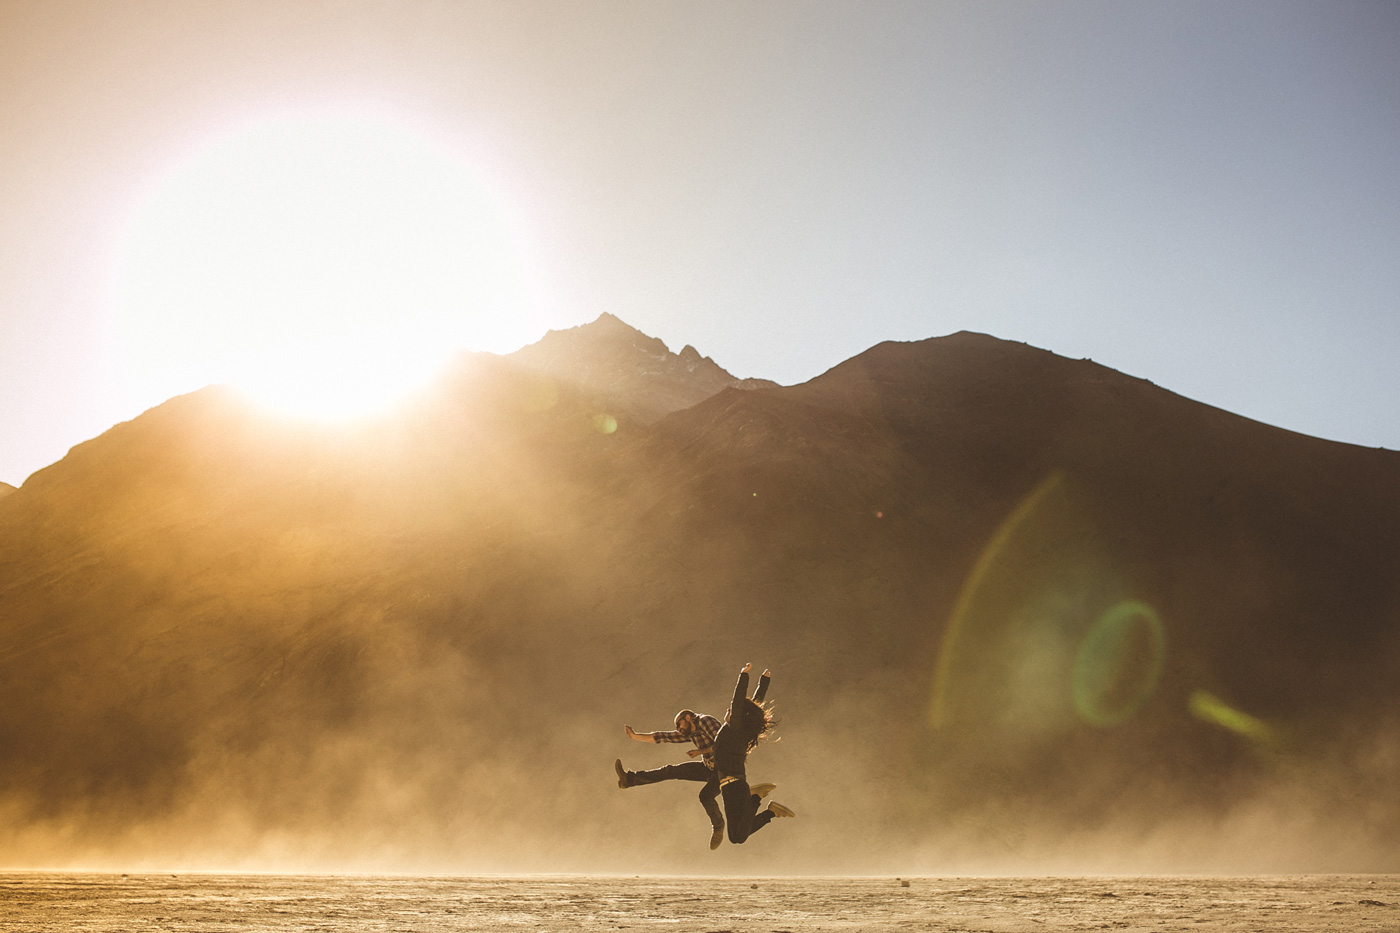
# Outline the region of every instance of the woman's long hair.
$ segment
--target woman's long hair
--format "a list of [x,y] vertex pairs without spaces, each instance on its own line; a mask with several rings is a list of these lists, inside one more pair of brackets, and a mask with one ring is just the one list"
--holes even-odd
[[745,698],[738,703],[738,708],[731,710],[731,725],[736,727],[746,746],[746,750],[751,752],[761,740],[770,736],[778,723],[774,717],[773,710],[755,701]]

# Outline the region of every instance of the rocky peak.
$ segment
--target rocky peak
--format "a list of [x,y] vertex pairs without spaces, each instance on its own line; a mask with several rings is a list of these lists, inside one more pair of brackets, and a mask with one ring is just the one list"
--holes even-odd
[[767,381],[738,379],[688,344],[678,354],[671,352],[664,342],[637,330],[612,314],[604,313],[593,322],[568,329],[548,332],[543,339],[510,355],[510,359],[552,379],[569,384],[604,401],[618,413],[648,424],[674,411],[690,407],[729,387],[749,388],[776,385]]

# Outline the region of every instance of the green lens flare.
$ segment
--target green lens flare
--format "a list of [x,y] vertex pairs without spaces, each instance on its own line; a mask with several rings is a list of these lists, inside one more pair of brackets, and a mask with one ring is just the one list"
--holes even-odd
[[1117,725],[1133,717],[1151,697],[1159,681],[1165,656],[1165,638],[1162,624],[1154,611],[1144,603],[1130,600],[1117,603],[1102,616],[1081,642],[1073,667],[1072,686],[1074,705],[1079,716],[1087,723],[1101,727]]
[[974,613],[974,608],[987,590],[995,589],[996,565],[1022,527],[1028,524],[1042,504],[1062,487],[1065,475],[1057,471],[1040,483],[1003,522],[982,552],[964,584],[943,635],[935,671],[934,682],[927,722],[934,728],[942,728],[950,724],[954,674],[959,662],[961,644],[965,639],[965,629]]
[[597,431],[604,434],[612,434],[617,430],[618,424],[616,420],[613,416],[606,414],[599,414],[594,416],[594,426]]
[[1190,696],[1189,709],[1197,718],[1221,727],[1252,740],[1267,743],[1273,740],[1273,730],[1263,721],[1230,706],[1214,695],[1204,690],[1197,690]]

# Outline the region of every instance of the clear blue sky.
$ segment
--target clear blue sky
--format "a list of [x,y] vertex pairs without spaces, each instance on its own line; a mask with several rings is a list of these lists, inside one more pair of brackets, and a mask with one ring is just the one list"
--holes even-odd
[[677,349],[688,342],[735,374],[799,383],[878,342],[976,330],[1097,361],[1207,403],[1294,430],[1361,445],[1400,447],[1400,2],[1337,2],[740,2],[245,2],[0,0],[0,479],[13,484],[142,407],[114,390],[113,314],[107,290],[113,244],[133,204],[178,153],[231,124],[362,102],[396,113],[458,154],[502,197],[528,246],[535,328],[576,325],[609,311]]

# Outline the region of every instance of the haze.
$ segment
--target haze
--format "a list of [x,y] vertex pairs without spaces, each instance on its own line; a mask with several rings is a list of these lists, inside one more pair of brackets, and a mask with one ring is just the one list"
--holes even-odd
[[[1395,868],[1400,589],[1400,454],[1309,438],[1203,405],[1099,365],[979,334],[880,344],[799,387],[737,379],[689,346],[678,351],[605,315],[506,356],[467,354],[410,405],[370,421],[310,427],[217,387],[178,397],[83,444],[0,501],[0,846],[12,866],[470,872],[840,873],[1377,871]],[[664,729],[681,707],[722,715],[739,663],[771,666],[782,740],[755,751],[749,772],[796,812],[741,845],[712,850],[693,784],[618,789],[612,760],[640,769],[680,759],[682,748],[631,743],[621,728]]]

